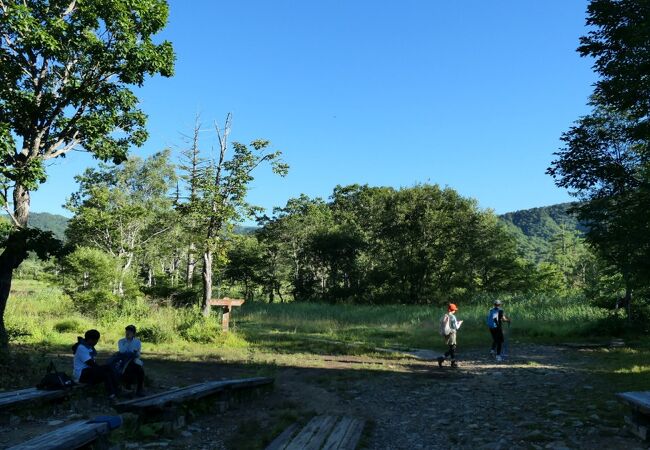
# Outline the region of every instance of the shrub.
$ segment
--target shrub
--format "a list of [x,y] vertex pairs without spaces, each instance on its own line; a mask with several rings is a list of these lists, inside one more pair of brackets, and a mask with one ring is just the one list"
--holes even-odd
[[192,314],[188,315],[185,321],[180,324],[178,328],[179,334],[186,340],[190,342],[205,343],[210,343],[214,342],[221,331],[215,321],[205,317],[197,311]]
[[110,290],[115,282],[118,278],[118,273],[119,261],[112,256],[98,249],[83,247],[79,247],[73,252],[65,257],[63,261],[66,288],[69,292],[93,290]]
[[91,290],[79,292],[71,294],[75,308],[82,313],[94,317],[102,318],[114,313],[119,305],[119,297],[111,292],[103,289],[95,289]]
[[174,336],[171,331],[163,328],[156,324],[142,327],[138,330],[138,335],[142,341],[151,343],[156,344],[163,343],[167,343],[172,341]]
[[54,330],[60,333],[83,333],[87,327],[79,321],[75,319],[65,319],[58,322],[53,326]]

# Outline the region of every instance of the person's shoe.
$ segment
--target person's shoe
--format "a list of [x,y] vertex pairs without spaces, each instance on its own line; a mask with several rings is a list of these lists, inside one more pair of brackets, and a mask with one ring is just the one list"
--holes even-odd
[[458,363],[456,361],[452,361],[451,363],[451,367],[454,368],[458,368]]
[[496,361],[499,362],[503,361],[503,359],[501,355],[497,355],[496,357]]
[[445,358],[441,356],[437,358],[437,360],[439,367],[442,367],[443,365],[443,363],[445,359]]
[[494,358],[496,356],[496,352],[493,348],[491,351],[490,349],[490,356]]

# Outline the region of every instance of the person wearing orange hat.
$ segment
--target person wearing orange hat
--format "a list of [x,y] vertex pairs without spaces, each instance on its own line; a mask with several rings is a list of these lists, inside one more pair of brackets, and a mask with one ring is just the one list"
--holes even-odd
[[444,355],[437,358],[438,365],[441,367],[446,359],[449,358],[451,362],[451,367],[458,367],[456,359],[457,338],[456,336],[459,329],[463,322],[462,320],[457,320],[455,315],[458,309],[457,305],[450,303],[448,306],[448,312],[443,317],[441,321],[441,329],[440,331],[448,348]]

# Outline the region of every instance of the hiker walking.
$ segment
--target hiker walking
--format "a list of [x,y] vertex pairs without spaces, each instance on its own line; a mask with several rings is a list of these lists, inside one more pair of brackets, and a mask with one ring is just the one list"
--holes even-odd
[[498,362],[503,360],[501,353],[502,353],[502,347],[504,342],[503,323],[511,321],[505,314],[501,307],[503,303],[499,300],[494,301],[494,306],[488,313],[487,320],[487,324],[492,337],[491,356],[495,357]]
[[456,359],[457,337],[457,332],[463,322],[462,320],[457,320],[455,314],[458,309],[456,305],[451,302],[448,306],[448,311],[441,320],[440,329],[440,333],[443,337],[448,349],[443,356],[437,358],[438,365],[441,367],[448,357],[451,361],[451,367],[458,367]]

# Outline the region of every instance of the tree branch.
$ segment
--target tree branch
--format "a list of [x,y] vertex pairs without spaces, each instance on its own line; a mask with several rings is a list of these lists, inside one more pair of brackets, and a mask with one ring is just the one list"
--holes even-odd
[[62,18],[64,18],[69,15],[73,12],[76,6],[76,0],[72,0],[71,2],[63,13]]

